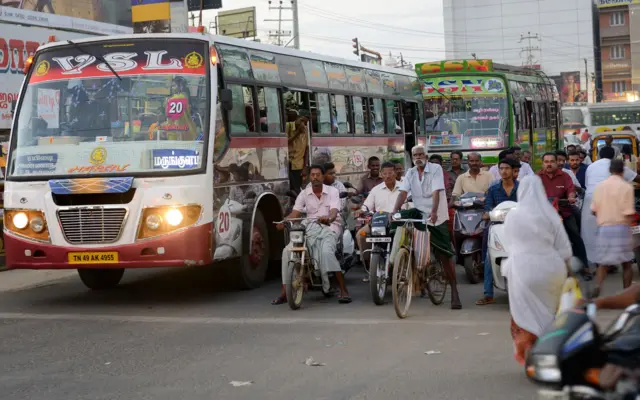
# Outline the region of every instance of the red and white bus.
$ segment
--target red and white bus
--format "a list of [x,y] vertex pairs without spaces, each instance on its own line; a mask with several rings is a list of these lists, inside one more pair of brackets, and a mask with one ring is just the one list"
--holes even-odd
[[38,269],[77,269],[84,285],[95,290],[117,286],[126,268],[205,266],[224,260],[235,259],[231,266],[240,286],[255,288],[264,281],[269,262],[280,259],[285,238],[270,222],[282,219],[288,200],[288,146],[284,131],[288,116],[306,109],[311,116],[309,162],[335,162],[341,179],[355,182],[365,171],[367,158],[377,156],[382,160],[403,159],[405,146],[413,145],[423,111],[419,85],[414,71],[393,69],[237,39],[201,34],[153,34],[103,37],[45,44],[37,51],[28,68],[15,113],[9,149],[5,193],[5,236],[7,263],[11,268]]

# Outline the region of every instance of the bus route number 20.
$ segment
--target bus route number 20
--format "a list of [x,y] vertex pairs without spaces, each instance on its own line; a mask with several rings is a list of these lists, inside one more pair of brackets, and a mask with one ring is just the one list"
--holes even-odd
[[218,232],[221,237],[225,238],[229,235],[230,229],[230,214],[229,210],[225,208],[220,211],[218,215],[217,223],[218,227]]

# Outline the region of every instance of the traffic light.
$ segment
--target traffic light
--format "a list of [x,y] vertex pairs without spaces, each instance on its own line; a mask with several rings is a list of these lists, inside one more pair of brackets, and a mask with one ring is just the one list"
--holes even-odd
[[360,54],[360,48],[358,39],[357,37],[352,39],[353,45],[352,45],[354,49],[353,53],[357,56],[361,55]]

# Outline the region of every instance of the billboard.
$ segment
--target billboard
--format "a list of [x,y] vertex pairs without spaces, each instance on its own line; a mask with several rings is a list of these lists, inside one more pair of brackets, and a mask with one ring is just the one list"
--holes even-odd
[[57,40],[71,40],[91,36],[83,33],[74,33],[34,27],[25,27],[17,25],[0,24],[0,82],[3,82],[0,86],[0,130],[10,129],[11,121],[11,102],[17,99],[24,77],[23,70],[26,59],[35,52],[40,45],[46,43],[50,35],[55,35]]
[[25,0],[21,1],[8,1],[0,2],[0,22],[13,23],[57,29],[62,29],[101,34],[121,34],[132,33],[131,0],[86,0],[82,1],[72,0]]
[[256,16],[256,7],[249,7],[239,9],[224,11],[219,12],[217,16],[217,34],[239,38],[257,37]]
[[580,90],[580,71],[573,71],[569,72],[561,72],[561,79],[562,81],[560,87],[560,98],[562,103],[578,103],[587,101],[586,92]]
[[199,11],[201,6],[203,10],[218,9],[222,8],[222,0],[188,0],[188,11]]
[[598,8],[603,8],[619,6],[626,5],[635,4],[639,4],[640,2],[639,0],[596,0],[596,4]]
[[186,0],[131,0],[131,14],[134,33],[169,33],[171,32],[184,33],[188,32],[188,21]]

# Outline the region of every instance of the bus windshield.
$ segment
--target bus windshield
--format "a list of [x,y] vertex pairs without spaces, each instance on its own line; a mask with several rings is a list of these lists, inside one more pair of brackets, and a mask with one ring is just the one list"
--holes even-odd
[[8,177],[79,176],[93,174],[111,174],[162,173],[162,171],[190,170],[202,168],[202,152],[206,148],[209,102],[207,84],[206,42],[199,41],[153,40],[95,42],[56,47],[38,54],[20,103],[11,143]]
[[586,126],[585,123],[585,117],[581,109],[563,109],[562,112],[563,125],[565,126],[578,127],[582,127]]
[[508,132],[509,109],[504,81],[500,78],[464,77],[445,77],[434,79],[423,79],[423,90],[425,113],[425,130],[429,138],[429,146],[455,148],[462,150],[475,149],[488,149],[504,147]]

